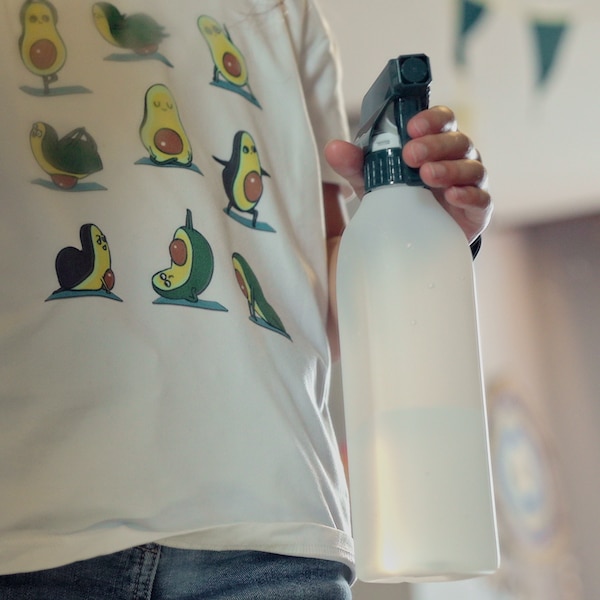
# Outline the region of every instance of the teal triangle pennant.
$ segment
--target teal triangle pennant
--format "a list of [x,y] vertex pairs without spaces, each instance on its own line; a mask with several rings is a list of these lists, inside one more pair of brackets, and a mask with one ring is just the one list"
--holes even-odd
[[555,64],[560,46],[568,27],[567,23],[563,22],[550,23],[538,21],[533,23],[532,27],[535,37],[538,56],[538,65],[537,86],[543,86],[548,79]]
[[474,0],[461,0],[459,11],[459,19],[458,37],[455,50],[455,59],[458,64],[462,65],[466,62],[465,50],[467,38],[486,11],[485,5]]

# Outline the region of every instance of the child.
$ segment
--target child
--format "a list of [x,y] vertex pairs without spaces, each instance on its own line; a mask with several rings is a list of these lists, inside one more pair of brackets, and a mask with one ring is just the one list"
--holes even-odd
[[[361,195],[361,151],[348,143],[335,49],[314,0],[177,0],[120,0],[114,4],[89,0],[3,0],[2,73],[4,96],[0,153],[0,271],[4,283],[0,309],[0,596],[6,600],[43,597],[70,600],[85,598],[347,598],[354,571],[346,484],[327,404],[336,315],[330,310],[336,249],[344,223],[338,186],[346,179]],[[404,154],[473,241],[486,225],[491,208],[483,167],[466,136],[456,130],[450,110],[436,107],[413,118]]]

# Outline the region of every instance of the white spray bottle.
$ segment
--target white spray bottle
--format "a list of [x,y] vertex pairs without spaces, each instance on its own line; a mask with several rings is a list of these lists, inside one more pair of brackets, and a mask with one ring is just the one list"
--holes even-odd
[[365,153],[365,195],[342,237],[337,272],[337,288],[343,385],[353,530],[359,580],[379,582],[418,582],[455,580],[491,573],[498,568],[499,556],[491,476],[486,413],[481,368],[472,256],[464,233],[424,186],[417,172],[403,164],[401,150],[408,138],[405,127],[410,117],[427,107],[431,77],[428,57],[419,53],[390,60],[363,100],[361,115],[362,127],[357,138]]

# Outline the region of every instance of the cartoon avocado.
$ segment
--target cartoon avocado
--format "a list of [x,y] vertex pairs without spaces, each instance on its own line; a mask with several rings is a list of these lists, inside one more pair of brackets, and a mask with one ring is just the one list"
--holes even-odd
[[97,30],[107,42],[120,48],[131,50],[137,54],[146,55],[155,53],[163,39],[169,35],[164,33],[164,27],[160,25],[151,17],[142,13],[127,15],[121,13],[113,4],[106,2],[96,2],[92,8],[92,12]]
[[95,224],[84,224],[80,229],[81,250],[73,247],[63,248],[58,254],[55,261],[55,268],[59,283],[61,287],[58,292],[69,290],[74,291],[102,291],[109,292],[113,289],[115,282],[115,277],[111,267],[111,259],[110,250],[105,236]]
[[20,18],[22,33],[19,39],[19,47],[22,60],[29,71],[42,78],[45,94],[49,94],[49,85],[58,79],[57,73],[64,65],[66,58],[66,48],[56,26],[58,18],[57,12],[54,6],[46,0],[26,0],[22,6],[20,13]]
[[232,260],[236,278],[238,284],[247,301],[251,320],[260,325],[274,330],[289,338],[281,319],[267,300],[256,276],[248,263],[243,256],[238,253],[233,253]]
[[205,237],[193,228],[192,215],[191,211],[187,208],[185,225],[176,230],[169,247],[169,252],[171,259],[171,266],[155,274],[152,278],[152,286],[156,293],[165,298],[172,300],[186,300],[193,303],[198,302],[198,297],[208,286],[212,278],[214,267],[214,259],[212,250]]
[[261,166],[258,152],[252,136],[247,131],[239,131],[234,135],[232,154],[228,162],[213,156],[214,159],[225,167],[222,174],[224,188],[229,201],[226,211],[228,215],[234,206],[238,211],[252,214],[252,226],[255,227],[258,216],[257,205],[262,196],[263,190],[262,176],[271,177]]
[[192,162],[192,148],[182,125],[176,103],[169,89],[164,84],[155,84],[148,89],[145,95],[144,114],[140,129],[140,136],[143,144],[147,150],[153,163],[160,165],[167,165],[174,164],[182,166],[190,166]]
[[47,123],[41,122],[35,122],[32,127],[30,134],[30,143],[33,155],[41,168],[49,175],[55,185],[63,189],[69,189],[75,186],[78,181],[103,168],[102,162],[97,150],[97,146],[94,140],[83,127],[76,128],[60,140],[55,129]]
[[199,17],[198,22],[198,27],[201,33],[208,45],[214,65],[213,80],[218,81],[220,76],[233,85],[239,87],[247,86],[248,80],[248,75],[245,60],[242,54],[232,41],[226,27],[220,25],[214,18],[204,15]]

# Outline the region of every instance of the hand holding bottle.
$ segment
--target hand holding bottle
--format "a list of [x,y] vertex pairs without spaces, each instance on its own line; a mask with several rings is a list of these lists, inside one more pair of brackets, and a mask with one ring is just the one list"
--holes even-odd
[[[416,115],[407,123],[407,130],[412,139],[403,149],[403,158],[409,166],[419,168],[422,181],[430,187],[436,198],[452,216],[464,232],[470,242],[480,235],[489,222],[492,211],[492,201],[488,191],[487,172],[470,138],[458,130],[454,114],[448,107],[438,106],[426,110]],[[353,144],[339,140],[332,140],[325,149],[326,157],[332,168],[347,180],[359,199],[364,195],[363,164],[363,151]]]

